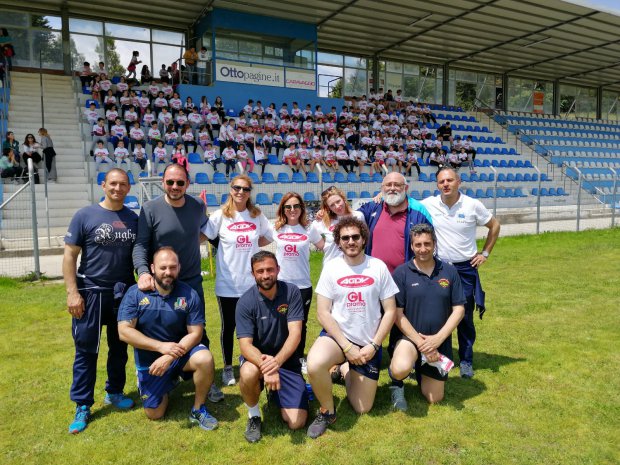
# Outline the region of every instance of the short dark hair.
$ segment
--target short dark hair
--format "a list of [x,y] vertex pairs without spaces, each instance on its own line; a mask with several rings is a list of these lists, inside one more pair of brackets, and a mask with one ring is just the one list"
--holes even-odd
[[341,229],[349,227],[357,227],[359,230],[364,242],[364,248],[368,242],[369,232],[368,228],[365,222],[353,216],[346,216],[341,218],[335,227],[333,232],[334,240],[335,245],[340,243],[340,233]]
[[251,270],[253,271],[254,264],[260,262],[261,262],[267,259],[273,259],[276,264],[276,266],[278,266],[278,262],[276,257],[275,254],[269,251],[261,250],[253,255],[251,258]]
[[413,226],[410,230],[410,242],[413,243],[414,238],[423,234],[429,234],[436,245],[437,239],[434,227],[427,223],[420,223]]
[[186,168],[182,165],[174,163],[171,164],[166,166],[163,173],[163,176],[164,178],[168,170],[174,167],[176,167],[180,169],[182,169],[185,174],[187,180],[190,180],[189,173]]
[[153,263],[155,262],[155,258],[160,254],[167,251],[172,253],[177,257],[177,261],[179,261],[179,258],[177,253],[172,246],[162,246],[155,251],[153,255],[152,262]]
[[[129,177],[126,171],[119,168],[113,168],[106,172],[106,173],[104,177],[104,182],[108,182],[108,176],[111,174],[116,173],[120,173],[124,175],[125,176],[128,183],[130,182]],[[98,142],[104,142],[100,140],[99,140]]]

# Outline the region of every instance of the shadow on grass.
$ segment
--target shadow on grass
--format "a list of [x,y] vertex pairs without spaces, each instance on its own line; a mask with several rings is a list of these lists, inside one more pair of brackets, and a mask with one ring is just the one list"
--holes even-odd
[[[475,370],[489,370],[495,373],[497,373],[502,366],[514,363],[527,361],[527,359],[520,357],[518,358],[495,354],[491,354],[482,352],[474,352],[474,366]],[[458,348],[454,349],[454,353],[458,355]]]

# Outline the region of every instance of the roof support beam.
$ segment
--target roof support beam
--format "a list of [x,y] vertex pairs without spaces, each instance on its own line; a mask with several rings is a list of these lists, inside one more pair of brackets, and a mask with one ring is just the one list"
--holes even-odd
[[343,6],[339,9],[327,16],[317,23],[316,27],[317,27],[318,30],[323,24],[336,16],[356,3],[359,0],[351,0],[349,3]]

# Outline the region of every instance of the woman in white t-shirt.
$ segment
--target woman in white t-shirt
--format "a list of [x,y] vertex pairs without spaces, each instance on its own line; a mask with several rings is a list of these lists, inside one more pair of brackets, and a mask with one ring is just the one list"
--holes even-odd
[[256,283],[251,273],[251,256],[269,242],[263,236],[269,233],[269,223],[259,208],[255,206],[251,199],[252,181],[247,175],[238,175],[230,181],[230,192],[228,198],[221,208],[213,213],[202,232],[210,239],[219,238],[218,251],[216,258],[216,274],[215,291],[218,302],[222,324],[221,329],[221,341],[224,366],[222,377],[224,386],[233,386],[236,382],[232,366],[233,342],[235,327],[235,311],[238,298]]
[[323,266],[330,260],[337,257],[342,256],[342,252],[334,242],[333,235],[334,228],[341,218],[347,216],[353,216],[364,221],[364,217],[362,213],[358,211],[353,211],[348,203],[344,192],[335,186],[331,186],[323,192],[321,196],[322,204],[319,214],[320,218],[313,222],[311,228],[314,229],[321,235],[325,242],[323,248],[324,255],[323,262]]
[[[314,228],[309,228],[308,223],[305,204],[300,194],[293,192],[288,192],[282,198],[277,210],[275,225],[270,228],[270,234],[265,238],[276,243],[276,257],[280,268],[278,279],[295,285],[300,289],[304,306],[304,316],[299,353],[304,354],[306,339],[308,315],[312,299],[312,287],[309,262],[310,252],[310,243],[322,251],[325,242],[318,231]],[[302,371],[305,364],[305,359],[302,363]]]

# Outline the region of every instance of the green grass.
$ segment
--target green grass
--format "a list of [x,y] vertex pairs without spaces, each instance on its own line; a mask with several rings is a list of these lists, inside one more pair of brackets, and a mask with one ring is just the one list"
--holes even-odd
[[[440,464],[612,464],[620,463],[618,440],[620,436],[620,322],[619,259],[620,229],[501,238],[482,272],[489,310],[482,321],[477,320],[478,336],[475,359],[476,375],[473,380],[461,380],[456,369],[446,385],[446,399],[438,405],[427,406],[414,383],[405,384],[410,407],[408,414],[390,411],[387,372],[382,371],[375,408],[367,415],[356,416],[347,403],[342,386],[336,387],[338,421],[325,436],[313,442],[302,432],[289,433],[281,423],[277,409],[264,405],[264,439],[252,446],[242,438],[247,416],[237,386],[224,389],[226,401],[209,408],[220,421],[219,431],[209,433],[188,427],[187,416],[193,393],[190,382],[173,392],[168,414],[163,421],[149,422],[140,409],[121,413],[102,405],[105,376],[104,353],[100,360],[93,420],[85,432],[75,437],[66,433],[74,408],[68,398],[73,349],[62,283],[26,283],[0,278],[0,448],[3,464],[150,464],[203,463],[388,464],[401,463]],[[218,341],[219,318],[213,291],[213,279],[206,280],[208,332],[214,342]],[[137,399],[131,356],[126,392]],[[315,283],[318,276],[322,257],[313,254],[311,266]],[[213,344],[217,368],[216,379],[220,380],[221,360],[218,343]],[[313,316],[309,338],[309,346],[319,329]]]

